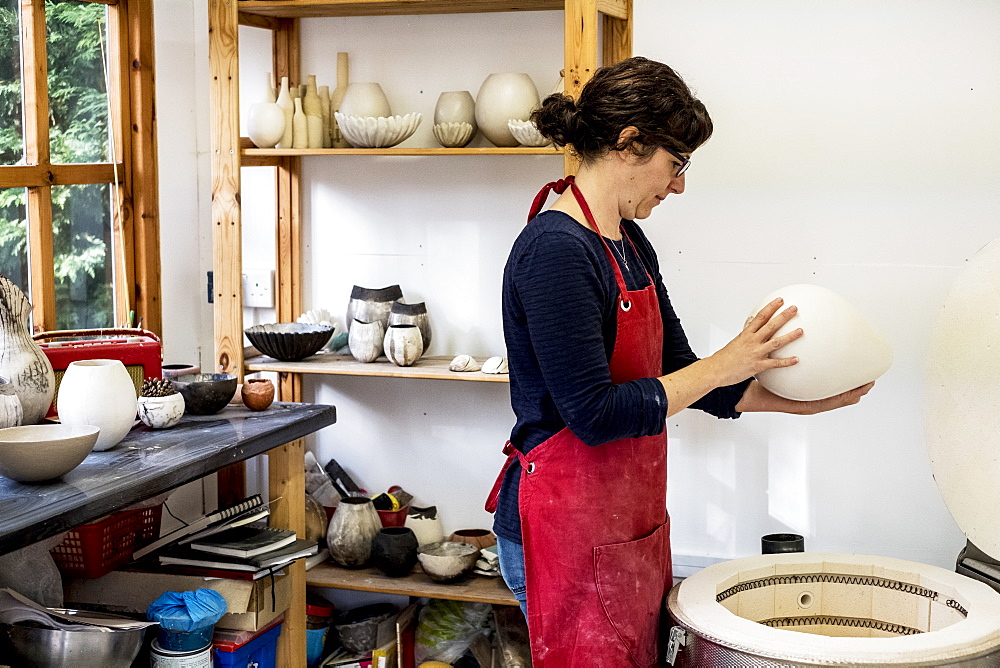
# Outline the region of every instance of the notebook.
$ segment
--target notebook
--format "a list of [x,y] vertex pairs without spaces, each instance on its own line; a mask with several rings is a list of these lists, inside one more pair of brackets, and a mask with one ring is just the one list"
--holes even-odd
[[204,535],[206,529],[219,530],[233,526],[233,522],[247,523],[265,517],[269,514],[269,510],[259,495],[254,495],[238,503],[205,515],[190,523],[175,530],[170,533],[135,551],[132,556],[133,560],[137,560],[143,557],[194,534]]
[[269,552],[296,542],[296,533],[290,530],[278,529],[253,525],[247,525],[229,528],[206,537],[193,540],[189,543],[193,549],[202,552],[237,557],[248,558]]
[[244,558],[201,552],[193,549],[190,545],[176,546],[159,556],[159,563],[254,572],[262,569],[284,565],[296,559],[310,556],[318,550],[317,542],[298,538],[295,542],[281,548],[252,557]]

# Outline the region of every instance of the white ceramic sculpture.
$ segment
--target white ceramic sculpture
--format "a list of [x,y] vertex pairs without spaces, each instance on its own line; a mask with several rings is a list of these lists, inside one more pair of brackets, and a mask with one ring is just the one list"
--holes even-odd
[[30,303],[19,287],[6,277],[0,275],[0,375],[10,383],[21,405],[22,411],[22,424],[27,425],[35,424],[43,419],[50,407],[55,391],[55,378],[52,365],[38,344],[33,339],[29,329]]
[[435,137],[442,146],[450,148],[458,148],[466,146],[471,140],[475,130],[472,124],[461,122],[448,122],[446,123],[438,123],[433,126],[432,131]]
[[277,103],[283,110],[285,117],[285,125],[284,132],[281,139],[276,146],[279,148],[291,148],[293,143],[293,119],[295,107],[290,91],[288,77],[281,77],[280,89],[277,98]]
[[383,348],[387,358],[398,366],[410,366],[420,358],[423,352],[423,340],[419,327],[414,324],[393,324],[388,327],[385,334]]
[[484,362],[481,368],[482,372],[488,374],[504,374],[508,373],[508,364],[506,358],[497,356],[491,357]]
[[307,118],[302,108],[302,97],[294,98],[294,110],[292,126],[292,148],[300,149],[309,148],[309,139]]
[[751,318],[775,298],[782,297],[785,307],[796,305],[798,313],[774,335],[780,336],[801,327],[805,335],[775,352],[771,357],[799,357],[799,362],[793,366],[767,370],[756,375],[757,380],[772,393],[788,399],[803,401],[824,399],[864,385],[877,379],[891,366],[893,355],[891,347],[886,339],[857,308],[831,290],[816,285],[798,284],[780,289],[765,297],[751,313]]
[[489,75],[483,83],[477,95],[475,103],[475,116],[479,129],[490,142],[499,147],[513,147],[519,145],[508,127],[509,119],[526,120],[539,104],[539,97],[535,84],[526,73],[494,73]]
[[118,444],[127,434],[136,419],[137,393],[131,377],[121,361],[106,359],[74,361],[68,365],[59,387],[56,406],[61,423],[69,425],[92,425],[100,428],[100,433],[94,451],[108,450]]
[[337,52],[337,84],[330,96],[330,124],[331,144],[332,148],[348,148],[349,144],[340,131],[334,116],[335,112],[340,111],[340,106],[349,84],[349,58],[347,52]]
[[349,331],[348,344],[351,353],[359,362],[366,363],[374,362],[383,353],[384,339],[384,327],[380,320],[365,322],[355,319]]
[[466,372],[479,371],[482,367],[473,357],[467,354],[460,354],[453,358],[449,365],[449,370],[456,372]]
[[176,392],[170,395],[150,397],[146,396],[139,396],[137,403],[137,409],[140,420],[146,425],[153,429],[163,429],[171,427],[178,423],[183,416],[185,409],[185,401],[181,394]]
[[276,103],[261,102],[252,105],[248,113],[247,126],[248,136],[257,148],[274,148],[281,140],[285,131],[286,118],[283,109]]
[[512,119],[508,121],[508,127],[512,134],[521,146],[540,147],[550,145],[551,139],[543,136],[538,130],[534,122],[527,120],[518,120]]
[[475,110],[475,101],[469,91],[450,91],[441,93],[435,106],[434,119],[434,124],[449,123],[465,123],[471,125],[474,133],[476,129]]
[[348,85],[343,98],[339,106],[339,113],[346,116],[369,117],[388,117],[392,115],[390,105],[381,86],[375,82],[355,82]]
[[335,117],[342,134],[352,146],[360,148],[373,148],[392,147],[408,139],[415,131],[421,122],[422,114],[418,113],[413,113],[402,116],[364,117],[350,116],[337,112]]
[[319,94],[321,106],[322,130],[322,148],[331,148],[332,144],[330,124],[332,118],[330,106],[331,103],[329,85],[319,86]]

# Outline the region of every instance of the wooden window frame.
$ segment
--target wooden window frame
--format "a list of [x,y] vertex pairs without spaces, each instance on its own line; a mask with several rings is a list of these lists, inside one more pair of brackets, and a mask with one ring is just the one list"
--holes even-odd
[[46,47],[45,0],[21,0],[22,97],[25,165],[0,166],[0,188],[27,188],[28,246],[34,331],[56,330],[56,321],[51,189],[55,185],[118,183],[117,206],[112,207],[114,262],[115,325],[128,322],[131,310],[143,328],[162,335],[159,236],[158,184],[154,80],[153,0],[82,0],[110,6],[108,18],[111,117],[109,121],[116,154],[109,163],[52,164],[50,155],[48,77]]

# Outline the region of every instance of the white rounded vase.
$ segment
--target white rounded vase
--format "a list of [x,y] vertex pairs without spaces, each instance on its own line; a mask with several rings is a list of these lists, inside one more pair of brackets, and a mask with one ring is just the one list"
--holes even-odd
[[380,85],[374,82],[355,82],[348,85],[338,110],[342,114],[346,116],[373,117],[388,117],[392,115],[390,105]]
[[441,93],[436,104],[434,114],[434,124],[451,123],[466,123],[472,126],[474,135],[476,130],[475,101],[469,91],[449,91]]
[[247,126],[248,136],[257,148],[274,148],[281,140],[285,130],[285,114],[283,109],[276,103],[263,102],[252,105],[248,113]]
[[529,76],[524,73],[493,73],[488,76],[481,86],[475,101],[475,116],[479,129],[490,142],[499,147],[516,147],[519,143],[508,127],[508,120],[527,120],[533,110],[538,106],[540,101],[537,89]]
[[96,359],[72,362],[68,366],[60,384],[57,399],[57,409],[61,423],[71,425],[92,425],[100,428],[100,433],[93,451],[107,450],[118,444],[130,430],[136,417],[137,397],[135,386],[128,372],[120,360]]
[[359,362],[368,363],[376,361],[383,352],[384,340],[384,328],[382,322],[378,320],[367,322],[355,319],[352,324],[348,337],[348,345],[351,353]]
[[398,366],[410,366],[419,359],[423,352],[423,341],[419,327],[415,324],[393,324],[388,327],[384,339],[384,351],[387,358]]
[[795,305],[798,313],[775,333],[776,338],[801,327],[805,335],[772,353],[771,357],[799,357],[799,362],[793,366],[767,370],[756,375],[756,379],[769,391],[784,398],[801,401],[825,399],[872,382],[888,370],[892,363],[893,353],[888,341],[859,310],[838,294],[817,285],[799,284],[782,288],[765,297],[751,313],[751,318],[773,299],[780,297],[785,301],[782,309]]

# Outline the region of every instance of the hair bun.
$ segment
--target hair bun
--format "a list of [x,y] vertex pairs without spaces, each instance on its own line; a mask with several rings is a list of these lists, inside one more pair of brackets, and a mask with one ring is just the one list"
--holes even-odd
[[580,121],[578,108],[572,97],[564,93],[554,93],[545,98],[537,109],[531,115],[530,120],[534,122],[540,134],[552,140],[556,145],[561,146],[574,143],[573,138],[579,136]]

